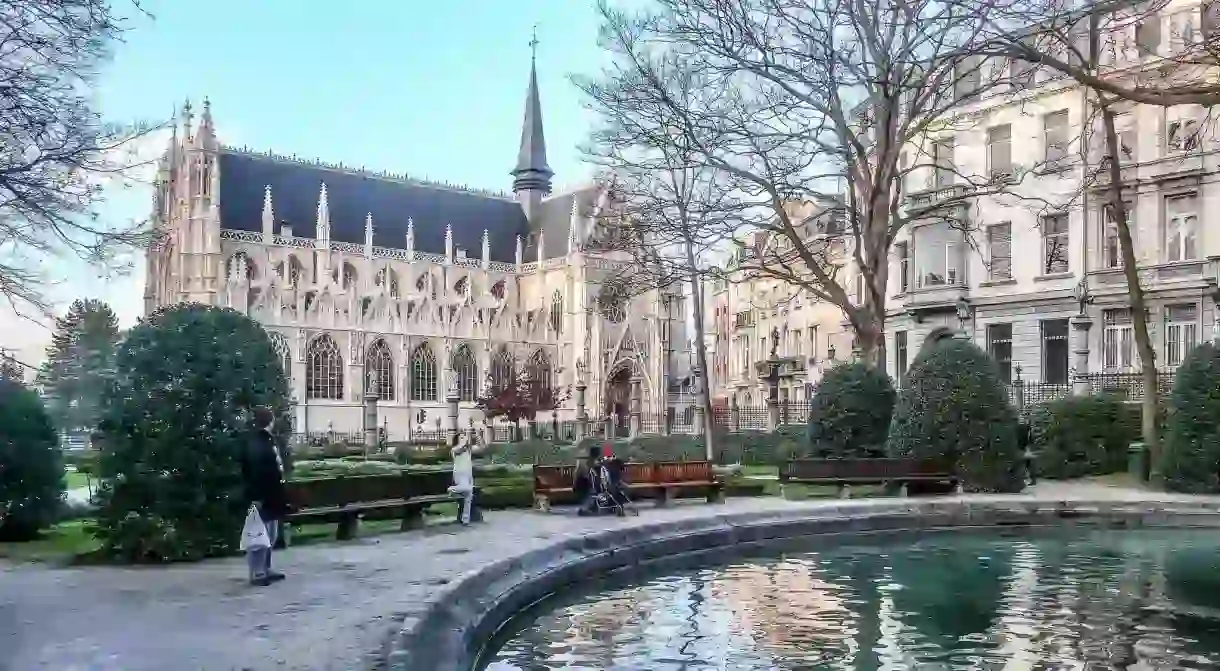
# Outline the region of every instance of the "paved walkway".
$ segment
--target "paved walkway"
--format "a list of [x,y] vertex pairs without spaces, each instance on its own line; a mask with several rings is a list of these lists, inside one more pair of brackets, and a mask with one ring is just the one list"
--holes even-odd
[[[342,544],[305,546],[277,553],[277,566],[290,576],[285,582],[258,590],[245,585],[243,561],[231,559],[168,567],[132,568],[97,567],[57,569],[36,565],[0,566],[0,671],[24,671],[28,669],[141,671],[145,670],[330,669],[347,671],[373,665],[388,637],[405,617],[419,613],[429,597],[454,576],[488,561],[528,551],[589,530],[724,513],[742,513],[827,505],[825,501],[789,502],[776,498],[732,499],[722,507],[693,504],[655,510],[644,507],[640,517],[588,519],[569,515],[511,511],[487,513],[487,523],[467,529],[449,526],[402,534],[394,534]],[[1046,483],[1030,492],[1041,499],[1166,499],[1164,495],[1090,484]]]

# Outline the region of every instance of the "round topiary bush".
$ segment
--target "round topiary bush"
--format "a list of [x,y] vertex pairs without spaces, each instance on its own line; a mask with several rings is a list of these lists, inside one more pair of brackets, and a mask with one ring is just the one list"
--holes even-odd
[[275,412],[277,441],[284,452],[290,430],[287,388],[280,361],[266,332],[255,321],[233,310],[193,304],[179,304],[158,311],[131,330],[117,353],[115,381],[102,400],[99,512],[95,531],[107,556],[127,561],[174,561],[222,555],[235,551],[248,503],[244,500],[240,460],[255,431],[250,415],[253,408],[266,405]]
[[871,458],[884,456],[886,440],[895,402],[896,393],[889,377],[884,371],[863,363],[847,363],[836,366],[826,373],[818,384],[813,397],[808,422],[809,457],[821,459],[834,458]]
[[55,521],[62,505],[65,488],[63,459],[57,434],[40,398],[34,393],[15,381],[0,378],[0,541],[20,541],[35,538],[39,531]]
[[1220,361],[1220,352],[1213,342],[1198,345],[1192,349],[1177,371],[1171,398],[1168,422],[1168,435],[1160,455],[1158,468],[1167,490],[1188,493],[1220,493]]
[[1039,406],[1032,413],[1030,424],[1030,448],[1036,456],[1036,472],[1038,476],[1050,479],[1069,479],[1120,472],[1126,469],[1128,448],[1131,442],[1140,440],[1139,406],[1129,407],[1119,399],[1108,395],[1085,396],[1071,396]]
[[943,339],[925,349],[909,370],[894,410],[887,450],[891,456],[941,460],[954,464],[965,490],[975,492],[1018,492],[1024,487],[1024,468],[1016,437],[1018,417],[1000,380],[994,361],[974,344],[960,339]]

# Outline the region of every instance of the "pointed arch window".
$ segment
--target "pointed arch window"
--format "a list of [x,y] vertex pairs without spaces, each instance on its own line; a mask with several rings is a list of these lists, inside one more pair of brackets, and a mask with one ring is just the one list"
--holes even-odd
[[314,339],[309,345],[307,353],[306,388],[306,396],[310,399],[320,399],[341,400],[343,396],[343,363],[342,356],[336,343],[329,335],[323,334]]
[[540,386],[543,390],[552,388],[552,370],[549,358],[544,350],[539,349],[531,356],[527,370],[530,383]]
[[475,402],[478,386],[478,373],[477,364],[468,345],[462,344],[457,349],[452,358],[451,365],[457,377],[459,400],[465,402]]
[[[390,401],[395,400],[394,367],[393,356],[385,340],[379,338],[369,347],[366,357],[365,365],[366,383],[369,392],[376,394],[379,400]],[[375,378],[370,378],[371,373]]]
[[282,373],[287,384],[291,387],[292,371],[291,364],[290,351],[286,337],[282,333],[276,332],[269,332],[268,334],[277,358],[281,366]]
[[562,334],[563,318],[563,299],[560,291],[557,290],[553,293],[550,312],[550,327],[553,333],[557,335]]
[[514,359],[506,347],[502,346],[496,351],[492,361],[491,376],[491,383],[493,387],[498,390],[503,390],[511,386],[514,380],[515,374],[514,368],[515,364]]
[[342,288],[346,290],[353,289],[357,286],[358,280],[357,272],[352,264],[345,262],[342,266],[342,273],[341,284]]
[[505,296],[505,284],[504,280],[499,280],[491,287],[491,293],[494,298],[498,300],[503,300]]
[[297,286],[300,282],[303,275],[303,267],[300,261],[294,256],[289,256],[288,261],[288,280],[290,285]]
[[469,294],[469,281],[468,277],[464,276],[455,283],[454,290],[457,295],[464,297]]
[[427,343],[422,343],[411,353],[411,400],[420,401],[437,401],[437,373],[435,356]]

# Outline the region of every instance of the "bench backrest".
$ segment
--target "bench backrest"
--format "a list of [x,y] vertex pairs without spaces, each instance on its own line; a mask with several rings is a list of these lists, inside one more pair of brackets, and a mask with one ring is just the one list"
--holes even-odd
[[437,470],[405,472],[402,476],[405,486],[404,495],[408,497],[415,496],[424,496],[444,494],[453,483],[453,477],[452,470]]
[[656,462],[655,468],[654,483],[710,482],[714,479],[711,461],[682,461],[680,462]]
[[953,468],[937,460],[925,460],[902,458],[870,458],[866,459],[808,459],[792,460],[785,463],[781,472],[781,479],[807,479],[811,480],[856,479],[874,478],[881,479],[921,476],[929,477],[953,475]]
[[387,474],[385,475],[351,476],[331,478],[323,478],[289,481],[286,485],[289,500],[299,509],[321,508],[398,498],[404,496],[403,480],[399,474]]
[[546,466],[534,465],[533,472],[534,489],[538,491],[571,488],[574,481],[576,468],[574,465]]

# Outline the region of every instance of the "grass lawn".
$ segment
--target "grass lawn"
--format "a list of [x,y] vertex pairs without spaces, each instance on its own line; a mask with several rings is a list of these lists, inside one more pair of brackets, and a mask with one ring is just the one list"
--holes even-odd
[[32,541],[15,543],[0,543],[0,558],[18,562],[38,561],[59,562],[68,563],[76,556],[95,551],[100,545],[84,528],[88,520],[73,520],[56,525],[43,532],[40,538]]
[[752,466],[742,466],[742,475],[746,477],[756,477],[760,476],[767,477],[778,477],[778,468],[774,466],[761,466],[756,465]]
[[89,479],[86,474],[74,471],[68,471],[65,473],[66,489],[72,489],[85,487],[89,485]]

